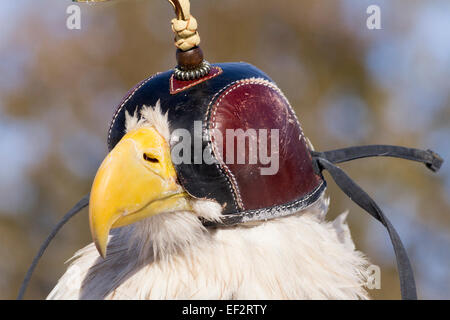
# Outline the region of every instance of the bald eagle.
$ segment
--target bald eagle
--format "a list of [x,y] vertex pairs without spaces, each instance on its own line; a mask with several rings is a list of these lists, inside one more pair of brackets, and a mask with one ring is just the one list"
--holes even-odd
[[356,250],[343,214],[331,222],[325,219],[330,200],[322,195],[315,204],[292,215],[266,221],[254,221],[223,228],[206,228],[200,219],[216,221],[221,219],[222,206],[213,200],[193,198],[180,185],[170,156],[170,133],[167,115],[157,106],[143,107],[139,114],[126,114],[126,134],[104,160],[97,173],[91,190],[89,214],[93,242],[74,255],[66,272],[48,296],[48,299],[369,299],[365,286],[368,260],[361,252]]

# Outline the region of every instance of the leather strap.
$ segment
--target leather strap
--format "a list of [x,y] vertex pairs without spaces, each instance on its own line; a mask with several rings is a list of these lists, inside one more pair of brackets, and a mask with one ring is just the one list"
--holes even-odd
[[343,190],[345,194],[357,204],[385,226],[389,234],[396,256],[400,282],[402,298],[406,300],[417,300],[416,288],[413,270],[406,251],[397,232],[389,220],[378,206],[363,189],[356,184],[343,170],[333,164],[367,157],[380,156],[384,156],[400,158],[424,163],[432,172],[437,172],[443,163],[443,159],[433,151],[387,145],[369,145],[365,146],[352,147],[323,152],[311,152],[317,171],[321,173],[324,169],[328,171],[338,186]]
[[386,145],[368,145],[364,146],[359,146],[333,150],[329,151],[321,152],[310,151],[313,157],[319,157],[327,160],[335,164],[357,159],[369,157],[380,156],[401,158],[424,163],[431,171],[436,172],[439,170],[444,160],[436,153],[430,150],[423,150],[398,146]]
[[407,300],[417,300],[416,286],[413,271],[407,253],[397,232],[389,220],[378,206],[363,189],[358,186],[344,171],[327,160],[316,156],[314,159],[315,160],[320,171],[326,169],[330,174],[336,183],[348,197],[385,226],[389,234],[396,256],[398,270],[399,274],[402,299]]
[[265,221],[295,214],[300,211],[304,210],[317,202],[325,191],[326,187],[326,181],[322,179],[321,183],[310,193],[300,199],[281,205],[261,209],[242,211],[244,212],[237,212],[233,214],[227,214],[222,216],[220,221],[213,221],[200,218],[200,219],[205,227],[229,227],[244,223],[255,221]]
[[45,251],[50,243],[62,227],[74,216],[89,204],[89,194],[81,199],[68,213],[66,213],[59,223],[54,227],[50,234],[41,246],[38,252],[34,258],[29,268],[21,285],[17,299],[18,300],[22,300],[34,270]]

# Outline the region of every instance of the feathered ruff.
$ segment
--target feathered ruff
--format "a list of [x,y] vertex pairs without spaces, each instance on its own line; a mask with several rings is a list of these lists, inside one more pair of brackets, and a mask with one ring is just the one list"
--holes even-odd
[[125,113],[125,124],[126,132],[139,128],[147,126],[153,126],[166,141],[170,143],[170,131],[168,119],[168,113],[163,114],[161,108],[159,99],[154,107],[150,106],[143,106],[140,111],[140,114],[137,114],[137,109],[131,116],[127,110]]
[[365,271],[369,262],[360,251],[356,251],[347,226],[340,216],[333,223],[323,220],[328,206],[328,199],[321,198],[315,206],[295,215],[265,222],[228,228],[210,229],[203,227],[198,217],[204,215],[210,218],[219,218],[221,209],[216,202],[194,199],[195,212],[168,213],[149,218],[130,226],[114,230],[111,237],[106,259],[101,258],[92,243],[75,254],[67,271],[50,294],[47,299],[368,299],[368,295],[363,286],[366,280]]

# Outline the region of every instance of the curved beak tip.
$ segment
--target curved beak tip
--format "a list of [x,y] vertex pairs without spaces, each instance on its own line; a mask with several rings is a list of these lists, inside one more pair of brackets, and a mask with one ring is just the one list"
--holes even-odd
[[106,245],[102,245],[96,238],[94,242],[98,252],[103,259],[107,258],[106,257],[107,246]]

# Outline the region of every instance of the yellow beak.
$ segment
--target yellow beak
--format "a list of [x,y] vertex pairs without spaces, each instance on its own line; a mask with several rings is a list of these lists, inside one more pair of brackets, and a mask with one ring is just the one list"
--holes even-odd
[[174,212],[184,210],[190,210],[188,196],[177,183],[175,170],[171,162],[169,146],[163,137],[152,127],[144,127],[132,131],[126,134],[104,160],[99,169],[94,180],[91,192],[89,212],[90,226],[93,239],[100,254],[105,258],[109,233],[111,229],[131,224],[140,220],[165,212]]

